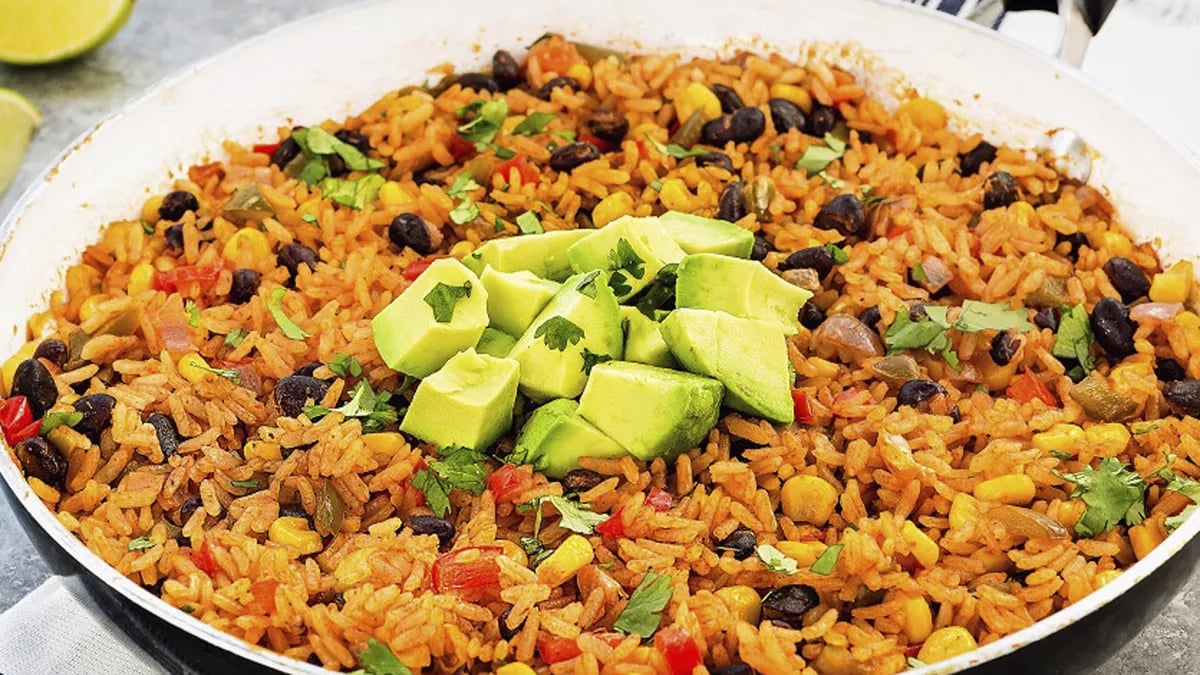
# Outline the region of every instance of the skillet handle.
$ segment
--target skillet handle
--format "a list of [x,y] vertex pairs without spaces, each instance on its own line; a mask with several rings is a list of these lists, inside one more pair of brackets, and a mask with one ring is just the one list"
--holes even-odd
[[[1005,11],[1043,10],[1058,13],[1062,26],[1062,35],[1058,53],[1059,58],[1077,67],[1082,63],[1090,38],[1098,32],[1116,3],[1116,0],[1001,0]],[[995,12],[997,3],[984,0],[978,4],[972,20],[996,27],[1000,21]]]

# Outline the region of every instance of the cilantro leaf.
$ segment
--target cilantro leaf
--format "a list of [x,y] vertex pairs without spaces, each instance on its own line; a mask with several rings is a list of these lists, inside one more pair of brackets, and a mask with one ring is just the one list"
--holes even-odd
[[1190,499],[1194,502],[1200,503],[1200,482],[1193,479],[1175,474],[1172,474],[1166,487],[1167,490],[1179,493]]
[[539,234],[545,231],[537,215],[531,211],[526,211],[516,217],[515,221],[518,227],[523,234]]
[[332,412],[338,412],[347,418],[358,418],[364,433],[379,432],[387,424],[397,419],[397,410],[388,402],[393,395],[388,391],[375,392],[368,381],[364,379],[359,381],[352,390],[350,400],[340,407],[331,409],[316,405],[305,406],[303,413],[313,421]]
[[595,299],[597,290],[596,291],[595,283],[600,274],[600,270],[594,270],[586,275],[576,286],[576,290],[582,294],[590,298]]
[[885,342],[891,351],[907,349],[924,349],[933,354],[940,354],[951,367],[958,370],[960,364],[948,331],[950,329],[973,333],[985,330],[1016,330],[1024,332],[1032,329],[1032,325],[1026,320],[1027,311],[1023,309],[1009,309],[1005,303],[985,303],[966,299],[959,311],[958,316],[952,323],[949,318],[950,308],[936,305],[925,305],[925,317],[914,322],[908,312],[900,311],[885,335]]
[[827,251],[831,254],[835,264],[840,265],[849,262],[849,255],[845,249],[834,244],[826,244],[825,247]]
[[343,179],[330,177],[323,179],[318,187],[324,197],[336,203],[358,210],[376,199],[377,193],[386,181],[384,177],[378,174],[370,174],[357,179]]
[[435,320],[439,323],[449,323],[453,318],[453,314],[458,301],[471,296],[472,285],[469,280],[460,285],[451,285],[439,282],[424,296],[424,300],[432,309]]
[[613,360],[613,356],[606,354],[600,354],[594,353],[585,348],[582,353],[583,365],[583,372],[589,375],[594,367],[599,364]]
[[435,516],[442,517],[450,510],[449,493],[449,486],[429,469],[421,469],[412,476],[411,484],[425,495],[427,504]]
[[1087,507],[1085,513],[1075,526],[1076,533],[1085,537],[1091,537],[1110,530],[1122,521],[1129,525],[1136,525],[1145,518],[1144,496],[1148,486],[1140,475],[1130,470],[1118,460],[1110,457],[1102,459],[1097,468],[1086,468],[1079,472],[1060,476],[1076,485],[1070,498],[1081,498]]
[[536,536],[521,536],[519,540],[528,558],[530,567],[535,568],[555,551],[555,549],[547,548]]
[[825,170],[821,170],[817,174],[825,183],[835,190],[844,187],[844,182],[840,179],[830,176]]
[[1095,368],[1095,360],[1091,352],[1091,346],[1094,340],[1087,311],[1082,304],[1078,304],[1063,311],[1050,353],[1061,359],[1073,359],[1077,361],[1085,374]]
[[650,181],[649,186],[650,188],[657,192],[661,192],[662,186],[662,181],[657,179]]
[[589,535],[594,534],[596,526],[608,519],[609,515],[593,512],[589,504],[572,500],[562,496],[550,495],[536,498],[530,502],[520,505],[517,510],[524,511],[539,508],[544,503],[550,503],[561,516],[559,527],[583,535]]
[[824,138],[825,146],[810,145],[798,161],[795,168],[804,170],[808,176],[819,175],[834,161],[841,158],[845,151],[845,142],[826,132]]
[[363,371],[361,364],[354,356],[339,353],[335,353],[332,362],[328,364],[331,371],[342,377],[358,377],[362,375]]
[[798,573],[798,565],[797,561],[789,557],[773,546],[769,544],[763,544],[756,547],[756,552],[759,558],[767,569],[773,572],[788,575],[792,575]]
[[200,370],[222,377],[231,381],[235,384],[241,385],[241,372],[235,369],[231,369],[215,368],[205,364],[194,362],[191,364]]
[[844,546],[843,544],[834,544],[825,549],[818,558],[814,561],[810,567],[811,573],[827,576],[831,574],[837,563]]
[[235,328],[228,333],[225,337],[224,342],[225,345],[235,349],[240,346],[249,333],[241,328]]
[[629,241],[620,237],[615,248],[608,252],[609,269],[613,271],[608,282],[615,294],[621,297],[628,296],[632,291],[632,286],[627,282],[628,278],[642,279],[645,273],[645,262],[635,251]]
[[292,137],[310,157],[316,155],[322,156],[337,155],[342,159],[348,169],[359,171],[371,171],[386,166],[383,162],[369,158],[354,146],[339,139],[334,135],[319,127],[309,127],[292,132]]
[[260,482],[256,479],[248,479],[246,480],[231,480],[230,484],[235,487],[247,489],[256,489],[260,487]]
[[143,220],[139,219],[139,223],[146,234],[151,235],[155,234],[156,230],[154,226],[150,224]]
[[706,154],[711,151],[702,148],[687,149],[677,144],[672,143],[664,145],[658,141],[648,132],[645,135],[646,138],[660,154],[667,155],[677,159],[682,159],[699,156]]
[[535,329],[534,338],[542,338],[547,347],[552,350],[563,351],[567,348],[568,344],[573,345],[578,343],[584,336],[583,330],[577,325],[565,317],[559,316],[552,316]]
[[468,172],[463,172],[458,174],[447,189],[447,195],[453,197],[461,196],[467,192],[481,188],[482,186],[478,184]]
[[152,548],[154,544],[148,535],[144,535],[130,541],[127,546],[127,551],[134,551]]
[[922,349],[929,348],[941,338],[945,337],[946,326],[938,323],[927,315],[918,321],[913,322],[908,311],[897,312],[896,318],[885,334],[885,342],[891,350],[916,349]]
[[448,214],[452,222],[461,225],[471,222],[478,218],[480,214],[478,207],[474,201],[470,199],[465,199],[452,209]]
[[412,675],[411,670],[400,661],[386,644],[380,642],[374,638],[369,638],[367,647],[362,653],[359,660],[364,669],[355,672],[363,675]]
[[500,146],[492,146],[493,153],[498,159],[505,160],[511,159],[517,155],[516,152],[508,148]]
[[83,413],[75,410],[69,410],[65,411],[54,411],[48,412],[44,415],[39,433],[44,436],[54,429],[60,426],[75,427],[83,418]]
[[312,224],[319,224],[319,221],[316,215],[310,213],[306,213],[301,216],[301,221]]
[[661,620],[661,614],[673,595],[673,588],[669,577],[652,571],[648,571],[631,595],[628,603],[614,623],[612,628],[627,633],[633,633],[645,638],[651,637],[658,628]]
[[548,123],[557,117],[554,113],[536,112],[530,113],[518,124],[513,129],[511,133],[515,135],[534,135],[540,133],[544,130]]
[[477,149],[481,150],[488,144],[492,142],[498,133],[509,111],[506,99],[500,98],[482,103],[474,113],[474,117],[468,122],[458,127],[459,134],[464,139],[475,143]]
[[316,184],[323,179],[327,177],[330,173],[327,160],[322,157],[312,157],[303,165],[296,177],[300,180],[311,186]]
[[910,273],[913,280],[919,283],[928,281],[928,277],[924,269],[922,262],[917,262],[911,269]]
[[483,454],[468,448],[456,447],[446,449],[439,460],[429,461],[429,469],[423,469],[414,474],[411,484],[423,492],[430,507],[438,517],[444,516],[450,509],[449,494],[452,489],[462,489],[474,494],[480,494],[484,489],[484,468],[478,463],[485,459]]
[[1158,429],[1160,425],[1157,423],[1151,423],[1144,426],[1132,429],[1132,435],[1137,436],[1146,434]]
[[1164,521],[1164,525],[1168,532],[1172,532],[1184,524],[1184,522],[1196,512],[1198,508],[1196,504],[1192,504],[1185,507],[1178,515],[1167,517]]
[[986,330],[1004,331],[1009,330],[1015,330],[1021,332],[1029,332],[1033,327],[1027,319],[1028,311],[1024,308],[1010,309],[1006,303],[988,303],[972,300],[964,300],[959,315],[952,327],[964,332],[980,332]]
[[289,317],[283,312],[282,301],[286,291],[283,287],[277,287],[272,290],[267,305],[268,310],[283,334],[289,339],[300,340],[307,339],[311,335],[303,330]]
[[201,324],[201,320],[200,311],[194,301],[189,300],[184,303],[184,309],[188,316],[187,322],[190,327],[195,328],[199,328]]

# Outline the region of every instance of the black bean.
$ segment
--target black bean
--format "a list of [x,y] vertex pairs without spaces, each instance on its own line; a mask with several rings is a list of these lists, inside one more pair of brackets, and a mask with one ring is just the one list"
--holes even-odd
[[168,458],[177,453],[179,444],[183,440],[172,418],[164,413],[153,413],[145,420],[154,427],[164,458]]
[[1135,353],[1133,336],[1136,330],[1137,324],[1129,318],[1128,308],[1118,300],[1111,298],[1104,298],[1097,303],[1091,314],[1090,323],[1097,342],[1111,358],[1120,359]]
[[293,375],[309,377],[314,377],[315,371],[323,365],[321,362],[310,362],[295,369]]
[[565,491],[571,493],[582,493],[592,489],[601,483],[605,479],[602,475],[594,471],[580,468],[570,471],[562,477],[561,482]]
[[1078,232],[1068,235],[1058,234],[1056,238],[1056,247],[1065,241],[1069,246],[1066,256],[1071,262],[1077,262],[1080,249],[1085,246],[1091,246],[1088,238],[1082,232]]
[[229,301],[235,304],[243,304],[248,301],[257,293],[261,280],[261,275],[258,271],[247,268],[240,268],[233,271],[231,285],[228,297]]
[[839,116],[838,112],[832,108],[815,103],[813,109],[807,120],[807,125],[804,131],[807,135],[815,136],[819,138],[832,131],[838,122]]
[[954,423],[958,423],[962,421],[962,414],[959,407],[956,403],[951,409],[949,415]]
[[710,86],[711,91],[715,94],[721,106],[722,112],[728,114],[732,113],[746,106],[740,97],[733,88],[722,84],[714,84]]
[[1053,331],[1057,331],[1059,323],[1060,311],[1058,308],[1050,307],[1045,307],[1036,312],[1034,318],[1034,323],[1037,327]]
[[53,363],[61,368],[65,365],[69,358],[69,348],[62,340],[51,338],[40,343],[34,353],[34,358],[43,358]]
[[773,98],[768,101],[768,107],[770,111],[773,124],[776,132],[782,134],[791,129],[798,129],[803,130],[807,123],[807,119],[801,109],[790,101],[780,98]]
[[803,615],[821,602],[816,590],[806,585],[795,584],[782,586],[768,593],[763,599],[761,604],[762,616],[763,620],[774,620],[781,621],[791,627],[797,629],[803,628]]
[[747,206],[744,191],[744,185],[739,181],[731,181],[724,188],[719,198],[717,218],[730,222],[735,222],[747,216]]
[[858,320],[873,330],[878,331],[878,324],[881,319],[881,313],[878,306],[871,306],[862,310],[857,316]]
[[430,253],[433,249],[429,226],[421,216],[413,213],[404,213],[396,216],[389,225],[388,234],[390,241],[400,249],[407,247],[412,248],[417,254],[424,255]]
[[705,144],[723,147],[729,142],[742,143],[751,142],[759,137],[765,129],[766,119],[762,111],[755,107],[745,107],[706,123],[702,129],[701,138]]
[[517,626],[509,628],[507,620],[511,612],[511,606],[504,609],[499,615],[497,619],[499,634],[502,639],[511,640],[523,627],[526,621],[522,620]]
[[67,460],[59,451],[40,436],[33,436],[19,442],[14,449],[17,458],[28,476],[37,478],[48,485],[55,486],[61,486],[65,478],[67,470]]
[[897,395],[897,402],[899,406],[909,406],[916,407],[937,395],[946,393],[945,388],[938,383],[928,380],[915,379],[905,382],[900,388]]
[[596,146],[588,142],[574,142],[558,148],[552,153],[549,162],[551,168],[560,172],[569,172],[581,165],[599,158],[601,154]]
[[492,77],[502,89],[506,91],[517,87],[521,82],[520,67],[512,54],[505,50],[498,50],[494,55],[492,61]]
[[116,401],[113,396],[103,393],[98,393],[81,397],[73,405],[75,410],[83,414],[82,419],[74,426],[75,430],[87,436],[94,442],[98,444],[102,431],[111,426],[112,414]]
[[198,508],[202,508],[203,502],[199,496],[192,496],[187,499],[177,508],[167,514],[169,519],[178,527],[183,527],[188,521]]
[[323,398],[329,386],[327,383],[310,376],[298,375],[292,375],[279,380],[274,391],[274,400],[286,416],[297,417],[302,413],[305,406],[310,401],[317,403]]
[[728,550],[732,552],[735,559],[739,560],[743,560],[748,558],[754,554],[757,544],[756,536],[752,530],[744,527],[740,527],[715,544],[718,550]]
[[536,93],[536,97],[543,100],[550,100],[552,92],[558,88],[569,88],[576,92],[584,90],[579,81],[572,77],[566,76],[561,76],[552,79],[541,86]]
[[315,593],[310,597],[308,602],[309,606],[334,604],[339,609],[344,608],[345,602],[344,595],[331,589],[326,589]]
[[809,299],[801,308],[798,315],[799,322],[806,328],[813,330],[822,324],[826,317],[825,312]]
[[11,389],[11,396],[25,396],[27,400],[34,419],[40,419],[57,401],[58,391],[52,375],[43,363],[34,357],[23,361],[16,368]]
[[959,173],[964,176],[972,176],[977,174],[983,163],[990,163],[995,160],[997,151],[996,147],[985,141],[981,141],[976,147],[967,152],[958,154],[959,166]]
[[911,322],[918,322],[926,318],[927,314],[925,309],[926,303],[920,302],[916,302],[909,306],[909,317]]
[[280,517],[295,517],[305,519],[309,519],[309,515],[301,503],[288,503],[280,505]]
[[770,246],[764,237],[756,233],[754,240],[754,244],[750,256],[750,260],[760,261],[764,260],[771,247]]
[[779,264],[778,269],[782,271],[805,268],[815,270],[822,279],[831,272],[835,264],[833,256],[825,246],[815,246],[795,251]]
[[303,264],[308,266],[310,270],[314,270],[319,259],[317,253],[312,249],[302,244],[296,243],[290,243],[281,247],[277,254],[277,265],[285,267],[289,273],[289,286],[294,286],[299,267]]
[[990,174],[985,180],[984,185],[983,208],[990,209],[1006,207],[1018,199],[1018,188],[1015,178],[1007,172],[1000,171]]
[[1144,272],[1132,261],[1123,257],[1113,257],[1103,265],[1103,269],[1112,285],[1118,292],[1125,303],[1130,303],[1146,295],[1150,288],[1151,283]]
[[1165,383],[1163,390],[1163,395],[1176,409],[1185,414],[1195,417],[1200,415],[1200,380],[1190,379],[1185,379]]
[[630,127],[628,119],[615,110],[605,109],[598,109],[592,113],[588,122],[588,126],[592,134],[601,139],[614,145],[618,145],[626,136]]
[[331,176],[340,176],[349,172],[344,160],[340,156],[336,155],[328,155],[324,157]]
[[728,156],[723,152],[715,151],[695,156],[694,160],[698,167],[713,166],[717,166],[731,173],[734,171],[732,162]]
[[465,73],[458,76],[456,82],[464,89],[473,90],[477,92],[487,92],[494,93],[500,91],[500,86],[494,78],[488,75],[481,73]]
[[866,223],[864,207],[857,196],[848,193],[836,197],[824,205],[818,213],[813,222],[814,227],[827,230],[836,230],[847,236],[855,236],[862,232]]
[[1020,341],[1013,337],[1011,333],[1005,331],[997,334],[992,340],[989,350],[989,354],[996,365],[1003,366],[1008,365],[1020,346]]
[[196,196],[185,190],[176,190],[165,195],[159,209],[160,218],[170,221],[177,221],[190,211],[195,211],[199,209],[199,203]]
[[1173,359],[1161,358],[1156,360],[1155,371],[1156,376],[1160,381],[1167,382],[1176,381],[1186,379],[1186,371],[1183,366]]
[[182,249],[184,245],[183,228],[183,224],[176,224],[167,228],[164,233],[165,242],[169,248],[176,249]]
[[710,675],[753,675],[754,671],[751,667],[743,663],[736,663],[727,666],[710,670]]
[[404,520],[404,525],[418,535],[435,535],[438,539],[440,548],[445,548],[453,541],[456,532],[455,526],[448,520],[430,515],[413,515]]
[[371,149],[369,138],[364,134],[348,129],[340,129],[333,134],[337,139],[354,147],[365,155],[369,153]]
[[302,150],[298,143],[290,136],[281,142],[276,150],[271,154],[270,163],[282,169],[285,167],[300,154]]

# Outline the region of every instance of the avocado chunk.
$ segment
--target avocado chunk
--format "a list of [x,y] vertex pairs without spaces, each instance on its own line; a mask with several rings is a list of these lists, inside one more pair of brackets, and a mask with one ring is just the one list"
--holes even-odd
[[667,368],[679,368],[677,363],[661,334],[659,322],[646,316],[638,309],[628,306],[620,307],[625,327],[625,343],[624,360]]
[[798,331],[798,313],[803,304],[812,296],[811,292],[787,282],[756,261],[744,260],[716,254],[697,254],[686,256],[677,267],[676,306],[682,308],[693,308],[723,311],[738,317],[774,321],[780,325],[785,335],[795,335]]
[[487,327],[484,331],[479,341],[475,347],[476,351],[480,354],[484,354],[499,358],[503,358],[508,356],[516,342],[516,338],[506,333],[491,327]]
[[537,470],[552,478],[560,478],[569,471],[580,468],[579,461],[580,457],[619,458],[629,454],[623,447],[576,413],[578,405],[575,401],[567,399],[555,399],[534,410],[518,434],[513,452],[507,460],[519,464],[530,464]]
[[715,219],[674,211],[669,211],[659,216],[660,226],[679,246],[687,254],[711,253],[749,259],[754,243],[753,233],[737,225],[724,220]]
[[649,460],[660,457],[669,459],[695,447],[703,441],[717,422],[723,390],[722,385],[716,380],[688,373],[629,362],[610,362],[595,366],[581,397],[577,413],[625,448],[638,459]]
[[394,370],[419,378],[424,378],[439,369],[449,359],[461,350],[475,346],[488,323],[487,308],[487,292],[476,275],[454,258],[443,258],[435,261],[409,286],[373,319],[372,326],[376,346],[384,362]]
[[481,274],[485,266],[504,272],[529,271],[539,277],[555,281],[562,281],[572,274],[572,268],[567,256],[567,250],[573,244],[593,234],[596,230],[564,230],[494,239],[487,242],[462,261],[477,274]]
[[512,359],[493,357],[476,353],[474,349],[468,348],[447,361],[443,367],[420,382],[400,426],[400,430],[440,447],[459,446],[483,451],[511,428],[519,377],[519,365]]
[[687,371],[711,377],[721,382],[725,388],[724,405],[739,411],[759,416],[780,424],[792,424],[794,417],[786,339],[776,322],[740,318],[720,311],[693,309],[676,309],[662,324],[662,336],[674,356]]
[[561,284],[541,279],[529,271],[502,272],[486,266],[480,275],[480,280],[488,294],[487,307],[488,315],[492,326],[511,335],[521,335],[558,290]]
[[657,218],[638,218],[624,215],[568,248],[568,256],[574,271],[611,270],[609,281],[619,302],[626,300],[650,284],[664,265],[677,262],[685,256],[684,251],[659,227]]
[[521,364],[520,383],[522,393],[535,401],[544,401],[555,398],[575,398],[584,389],[590,364],[609,359],[620,359],[623,354],[623,338],[619,306],[607,282],[607,272],[594,271],[569,278],[517,341],[509,355]]

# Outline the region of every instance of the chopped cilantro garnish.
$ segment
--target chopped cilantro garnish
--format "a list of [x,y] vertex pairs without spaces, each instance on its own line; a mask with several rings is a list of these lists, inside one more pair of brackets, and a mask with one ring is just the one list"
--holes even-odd
[[613,271],[609,280],[609,285],[618,296],[626,296],[630,294],[632,289],[628,282],[628,278],[642,279],[645,273],[644,265],[645,261],[636,253],[629,241],[620,237],[615,248],[608,253],[609,269]]
[[1182,526],[1186,520],[1194,514],[1197,510],[1197,504],[1192,504],[1187,506],[1178,514],[1164,518],[1164,525],[1168,532],[1172,532]]
[[380,642],[374,638],[370,638],[365,649],[360,656],[359,660],[363,667],[350,675],[412,675],[411,670],[400,661],[386,644]]
[[908,670],[915,670],[926,666],[926,663],[914,657],[907,657]]
[[583,365],[583,372],[590,375],[592,368],[601,363],[611,361],[613,357],[607,354],[600,354],[594,353],[585,348],[582,353]]
[[557,130],[550,133],[570,143],[576,141],[577,133],[573,130]]
[[201,363],[193,362],[192,365],[201,370],[224,378],[229,380],[235,384],[241,385],[241,372],[235,369],[231,369],[215,368]]
[[472,285],[469,280],[460,285],[451,285],[439,282],[424,296],[424,300],[432,309],[435,321],[439,323],[447,323],[452,320],[455,307],[460,300],[471,297]]
[[301,216],[301,221],[312,224],[319,224],[318,217],[310,213],[306,213]]
[[655,139],[648,131],[645,135],[646,138],[660,154],[667,155],[677,159],[683,159],[707,154],[710,150],[699,148],[687,149],[677,144],[672,143],[664,145]]
[[933,354],[941,354],[948,364],[957,369],[958,363],[957,353],[952,349],[952,342],[948,333],[950,329],[972,333],[988,330],[1014,330],[1025,332],[1032,329],[1025,309],[1010,309],[1006,303],[986,303],[967,299],[961,307],[955,320],[950,322],[948,307],[928,305],[924,308],[926,316],[914,322],[906,311],[898,312],[896,319],[886,332],[885,342],[892,351],[907,349],[924,349]]
[[548,548],[535,536],[520,536],[520,542],[523,549],[527,556],[530,568],[535,568],[555,551],[555,549]]
[[449,212],[450,219],[456,224],[462,225],[473,221],[479,217],[480,211],[474,201],[468,198],[465,198]]
[[184,309],[188,316],[187,322],[190,327],[195,328],[199,328],[201,324],[201,320],[200,311],[195,302],[191,300],[187,300],[184,305]]
[[1119,460],[1110,457],[1102,459],[1097,468],[1086,468],[1079,472],[1060,476],[1076,485],[1070,497],[1082,499],[1086,506],[1085,513],[1075,525],[1075,532],[1081,536],[1091,537],[1108,531],[1122,521],[1129,525],[1139,524],[1145,517],[1144,495],[1148,486],[1139,474],[1129,469]]
[[195,606],[190,605],[184,605],[179,607],[180,611],[189,614],[193,614],[196,610]]
[[468,122],[458,127],[459,134],[463,139],[474,142],[478,150],[482,150],[494,140],[508,114],[508,104],[505,99],[501,98],[482,103],[478,108],[473,111],[474,117]]
[[539,507],[544,503],[550,503],[560,515],[559,527],[583,535],[589,535],[594,534],[596,526],[608,519],[608,515],[594,512],[588,504],[572,500],[562,496],[549,495],[540,497],[518,507],[518,511],[528,511]]
[[235,349],[242,343],[249,333],[241,328],[234,328],[225,336],[224,343],[225,345]]
[[55,411],[47,412],[43,418],[39,434],[44,436],[54,429],[60,426],[75,427],[83,418],[83,413],[75,410],[69,410],[65,411]]
[[493,228],[495,233],[502,233],[506,231],[505,225],[499,215],[494,215]]
[[827,576],[831,574],[837,563],[844,546],[843,544],[834,544],[825,549],[809,568],[812,573]]
[[310,334],[303,330],[289,317],[283,312],[282,301],[286,292],[284,288],[278,287],[272,290],[267,305],[268,309],[279,328],[288,339],[301,340],[308,338]]
[[840,265],[849,262],[849,256],[845,249],[834,244],[826,244],[825,248],[831,255],[835,264]]
[[1147,425],[1140,427],[1132,429],[1132,434],[1136,436],[1139,435],[1143,435],[1151,432],[1159,428],[1160,425],[1157,423],[1152,423]]
[[1063,359],[1072,359],[1078,362],[1084,373],[1090,372],[1095,366],[1095,360],[1090,350],[1094,340],[1087,311],[1082,304],[1078,304],[1063,311],[1051,351],[1054,356]]
[[594,270],[586,275],[576,286],[576,290],[582,294],[595,300],[596,294],[595,282],[601,272],[598,270]]
[[536,112],[530,113],[519,123],[513,128],[512,133],[515,135],[534,135],[542,132],[548,124],[551,121],[557,117],[554,113]]
[[661,192],[662,186],[662,181],[657,179],[650,181],[649,187],[657,192]]
[[358,377],[362,375],[363,371],[361,364],[356,357],[349,355],[337,353],[329,364],[330,370],[341,377]]
[[484,468],[479,464],[486,458],[482,453],[468,448],[455,447],[446,449],[441,453],[441,459],[429,462],[429,468],[420,470],[413,475],[412,485],[424,493],[430,509],[440,518],[450,510],[449,494],[452,489],[460,489],[479,495],[484,489]]
[[928,276],[924,269],[922,262],[917,262],[911,269],[911,276],[914,281],[919,283],[928,281]]
[[1051,450],[1048,454],[1052,457],[1061,460],[1067,460],[1071,459],[1072,455],[1068,453],[1061,451],[1055,450]]
[[324,178],[318,187],[324,197],[336,203],[358,210],[376,199],[377,193],[386,181],[384,177],[378,174],[370,174],[357,179]]
[[835,190],[844,187],[844,182],[840,179],[830,176],[825,170],[821,170],[817,174],[825,183]]
[[235,487],[246,489],[256,489],[260,487],[260,482],[256,479],[248,479],[246,480],[231,480],[230,484]]
[[381,431],[385,425],[397,419],[397,410],[389,403],[392,393],[385,391],[375,392],[368,381],[364,379],[359,381],[352,390],[350,400],[342,406],[331,409],[317,405],[306,406],[303,412],[309,418],[315,420],[333,412],[338,412],[346,417],[359,419],[363,432],[368,433]]
[[659,627],[662,612],[673,595],[673,588],[669,577],[652,571],[648,571],[631,595],[628,603],[614,623],[613,628],[622,632],[636,634],[644,638],[650,638]]
[[545,231],[537,215],[531,211],[526,211],[516,217],[515,221],[518,227],[523,234],[539,234]]
[[457,175],[447,189],[447,195],[453,197],[461,196],[465,193],[482,187],[473,178],[470,173],[464,172]]
[[144,535],[130,541],[127,546],[127,551],[134,551],[148,549],[154,546],[154,544],[148,535]]
[[505,160],[511,159],[517,155],[517,153],[511,149],[500,146],[492,146],[493,153],[498,159]]
[[797,561],[789,557],[773,546],[769,544],[763,544],[756,547],[756,552],[759,558],[767,569],[773,572],[781,574],[790,575],[796,574],[799,570]]
[[147,234],[152,235],[156,233],[155,227],[143,220],[138,220],[143,230]]
[[834,161],[842,157],[845,151],[845,142],[827,132],[824,137],[825,146],[813,145],[809,146],[796,164],[796,168],[805,170],[808,176],[818,175],[822,172]]
[[319,127],[310,127],[294,131],[292,137],[308,156],[322,156],[337,155],[342,159],[348,169],[359,171],[370,171],[386,166],[383,162],[369,158],[354,146],[342,141],[332,134]]
[[548,349],[560,351],[565,350],[569,344],[577,344],[584,336],[583,330],[577,325],[565,317],[559,316],[552,316],[535,329],[534,338],[542,338]]

